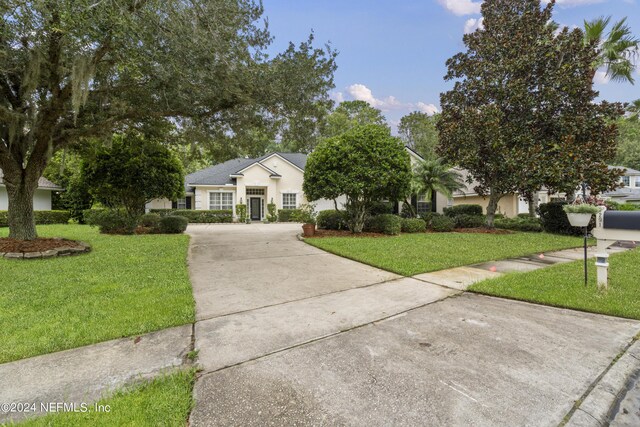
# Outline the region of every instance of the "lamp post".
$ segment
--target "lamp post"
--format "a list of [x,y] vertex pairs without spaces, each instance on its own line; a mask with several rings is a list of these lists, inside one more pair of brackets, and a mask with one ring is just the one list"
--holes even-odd
[[[584,278],[585,288],[587,285],[588,280],[587,261],[587,251],[588,229],[588,223],[584,228]],[[582,182],[581,186],[582,190],[583,202],[586,203],[587,199],[587,193],[586,195],[587,187],[587,182]]]

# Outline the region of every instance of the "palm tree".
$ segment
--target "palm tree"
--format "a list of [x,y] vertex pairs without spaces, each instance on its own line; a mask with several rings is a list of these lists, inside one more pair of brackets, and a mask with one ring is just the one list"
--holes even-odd
[[[436,159],[434,160],[425,160],[417,164],[414,168],[411,186],[411,193],[414,195],[424,195],[427,200],[430,200],[435,192],[439,192],[449,199],[454,192],[465,187],[465,185],[460,174],[443,163],[442,159]],[[412,204],[406,203],[410,206]]]
[[602,67],[605,68],[607,77],[614,81],[635,83],[632,74],[635,68],[635,61],[638,56],[640,43],[640,39],[636,38],[632,35],[630,27],[626,23],[626,17],[619,21],[613,24],[605,38],[605,32],[611,21],[611,16],[597,18],[591,21],[584,21],[584,41],[585,45],[589,45],[593,44],[598,50],[599,55],[596,61],[593,65],[592,78],[595,76],[596,71]]

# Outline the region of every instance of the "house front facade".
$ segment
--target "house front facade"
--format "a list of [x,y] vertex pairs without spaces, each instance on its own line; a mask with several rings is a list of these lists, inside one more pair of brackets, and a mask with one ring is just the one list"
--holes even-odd
[[[34,194],[33,202],[34,204],[34,210],[39,211],[52,210],[52,193],[56,191],[61,191],[62,188],[48,180],[41,177],[38,183],[38,187]],[[6,187],[3,182],[3,174],[0,168],[0,211],[8,210],[8,193],[7,195]]]
[[175,201],[163,199],[154,200],[147,205],[147,209],[171,209],[222,210],[232,210],[235,218],[235,205],[240,204],[247,204],[247,214],[251,220],[258,221],[266,219],[268,212],[268,204],[273,203],[277,210],[286,209],[295,209],[307,202],[302,187],[307,155],[300,153],[271,153],[258,158],[237,158],[187,175],[185,179],[185,198]]

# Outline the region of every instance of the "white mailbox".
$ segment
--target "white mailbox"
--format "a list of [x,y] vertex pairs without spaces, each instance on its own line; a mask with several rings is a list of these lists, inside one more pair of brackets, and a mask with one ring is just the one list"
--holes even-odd
[[609,255],[606,250],[613,244],[618,241],[640,241],[640,211],[608,211],[603,207],[596,219],[596,227],[593,231],[593,236],[597,238],[597,251],[596,256],[597,276],[598,288],[608,288],[608,269],[609,265],[608,261]]

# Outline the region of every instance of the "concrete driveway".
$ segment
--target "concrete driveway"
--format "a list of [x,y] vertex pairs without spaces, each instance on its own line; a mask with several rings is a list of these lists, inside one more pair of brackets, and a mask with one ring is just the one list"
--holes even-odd
[[191,426],[230,425],[442,425],[478,426],[557,425],[571,412],[575,402],[584,397],[620,353],[626,350],[640,329],[639,322],[558,309],[464,293],[413,278],[404,278],[323,252],[295,239],[299,225],[260,224],[191,226],[187,230],[192,236],[190,267],[197,305],[196,346],[203,371],[195,387],[196,406],[191,416]]

